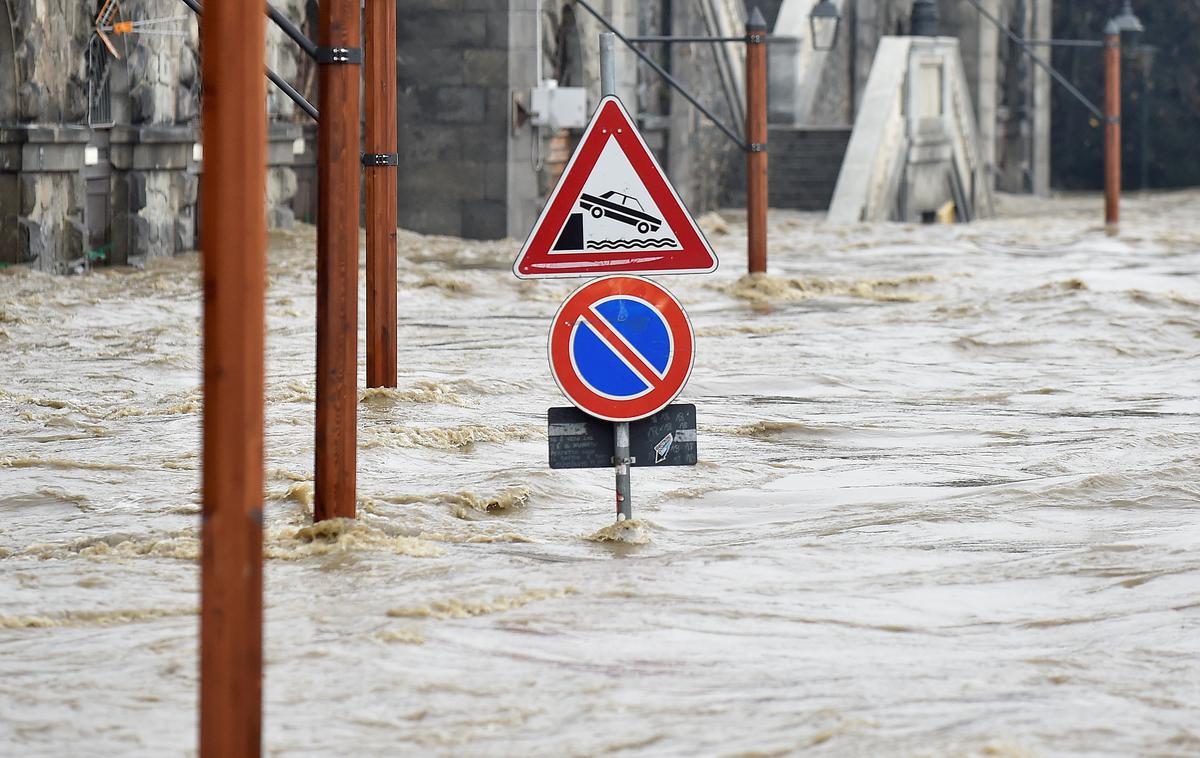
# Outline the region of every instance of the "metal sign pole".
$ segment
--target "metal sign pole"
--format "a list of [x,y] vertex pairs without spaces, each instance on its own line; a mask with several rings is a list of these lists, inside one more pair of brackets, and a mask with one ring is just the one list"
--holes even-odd
[[[616,422],[614,426],[614,447],[613,464],[615,469],[617,520],[632,519],[632,508],[630,470],[630,431],[628,422]],[[599,34],[600,53],[601,97],[616,96],[615,34],[608,32]]]

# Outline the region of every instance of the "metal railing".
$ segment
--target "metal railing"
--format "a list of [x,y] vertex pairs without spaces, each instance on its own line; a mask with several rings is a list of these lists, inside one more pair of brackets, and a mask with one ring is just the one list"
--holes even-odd
[[[266,2],[266,12],[269,18],[289,37],[298,44],[309,57],[315,60],[317,56],[317,45],[308,39],[306,35],[285,16],[270,4]],[[319,120],[319,110],[285,80],[268,66],[264,68],[266,77],[314,121]],[[180,0],[197,15],[202,15],[204,9],[198,0]]]

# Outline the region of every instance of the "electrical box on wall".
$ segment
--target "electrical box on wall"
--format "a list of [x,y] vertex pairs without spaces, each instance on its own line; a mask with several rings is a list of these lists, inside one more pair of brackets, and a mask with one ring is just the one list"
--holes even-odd
[[587,125],[587,100],[586,89],[582,87],[559,87],[554,79],[542,80],[541,86],[531,90],[530,103],[530,123],[535,126],[557,129],[582,128]]

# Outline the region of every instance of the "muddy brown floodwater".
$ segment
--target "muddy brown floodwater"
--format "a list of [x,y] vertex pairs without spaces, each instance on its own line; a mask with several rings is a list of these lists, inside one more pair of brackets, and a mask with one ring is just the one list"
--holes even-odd
[[[544,411],[563,402],[547,371],[544,340],[550,316],[577,281],[518,282],[508,270],[518,245],[400,234],[400,389],[360,393],[359,521],[311,526],[315,235],[310,228],[271,237],[268,347],[265,743],[271,755],[523,755],[1105,756],[1200,755],[1200,193],[1131,197],[1120,236],[1104,235],[1098,198],[1002,200],[1003,219],[953,227],[829,226],[806,214],[772,214],[770,277],[744,280],[744,225],[736,212],[703,220],[725,263],[716,276],[662,278],[689,308],[698,334],[696,370],[681,399],[699,406],[700,465],[633,474],[635,525],[612,529],[612,472],[547,470]],[[10,267],[0,276],[0,755],[179,755],[194,752],[196,726],[200,389],[198,259],[194,255],[64,279]]]

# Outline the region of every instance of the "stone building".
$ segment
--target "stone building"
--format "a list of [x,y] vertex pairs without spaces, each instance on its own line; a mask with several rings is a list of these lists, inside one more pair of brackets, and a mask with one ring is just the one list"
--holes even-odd
[[[843,18],[837,44],[829,52],[812,49],[809,15],[817,0],[775,0],[770,7],[773,34],[799,39],[773,48],[771,82],[772,157],[785,156],[772,164],[773,204],[816,210],[826,208],[881,38],[910,34],[913,0],[834,0]],[[937,0],[940,36],[957,38],[978,123],[980,147],[986,172],[997,190],[1045,194],[1049,191],[1050,83],[1048,74],[1031,62],[1007,36],[1007,31],[1022,39],[1050,39],[1053,0],[978,0],[984,13],[965,0]],[[1000,23],[993,23],[984,12]]]
[[[8,0],[0,5],[0,263],[27,263],[44,270],[62,271],[102,262],[122,264],[196,248],[198,173],[203,163],[198,144],[200,86],[197,21],[179,0],[125,0],[110,21],[148,22],[156,34],[110,34],[111,50],[96,32],[96,18],[105,0]],[[297,135],[290,102],[272,92],[269,105],[274,122],[271,178],[269,196],[273,224],[291,223],[289,204],[296,185],[291,168],[291,145]],[[274,33],[269,44],[268,59],[284,75],[294,74],[297,56]],[[276,3],[286,12],[303,12],[301,0]]]
[[[197,176],[204,166],[198,143],[200,81],[196,21],[179,0],[126,0],[119,5],[124,20],[153,21],[169,35],[112,34],[114,51],[108,50],[93,29],[102,0],[6,0],[0,4],[0,261],[62,271],[101,261],[118,264],[195,248],[197,241]],[[485,238],[524,237],[581,132],[580,123],[548,123],[534,108],[535,90],[583,88],[588,113],[598,100],[598,20],[575,0],[398,0],[399,219],[402,226],[422,232]],[[775,39],[771,44],[771,189],[773,206],[826,208],[879,39],[908,31],[911,0],[836,0],[843,16],[840,44],[829,52],[812,50],[807,15],[816,0],[760,0]],[[1045,192],[1048,182],[1048,86],[1045,78],[964,0],[940,0],[943,34],[959,38],[989,174],[999,189]],[[743,152],[625,47],[618,45],[618,91],[692,212],[742,202]],[[315,217],[314,127],[279,91],[269,85],[269,222],[275,226]],[[663,44],[650,42],[639,46],[738,134],[744,123],[744,44]],[[592,0],[595,10],[628,35],[743,36],[748,0]],[[1051,0],[980,0],[1020,37],[1048,37]],[[315,102],[315,68],[270,24],[266,63]],[[315,37],[314,0],[273,0],[278,9]]]

